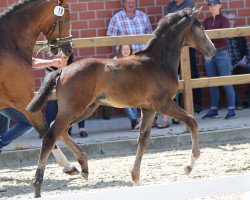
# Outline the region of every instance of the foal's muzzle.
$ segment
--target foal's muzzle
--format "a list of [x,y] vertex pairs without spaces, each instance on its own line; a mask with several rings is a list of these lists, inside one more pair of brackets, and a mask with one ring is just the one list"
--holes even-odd
[[72,52],[72,46],[69,42],[69,44],[66,44],[59,47],[53,47],[50,48],[50,52],[54,55],[57,55],[59,51],[59,48],[61,49],[65,56],[69,56]]
[[61,49],[65,56],[69,56],[72,52],[72,46],[70,42],[69,44],[68,44],[61,46]]

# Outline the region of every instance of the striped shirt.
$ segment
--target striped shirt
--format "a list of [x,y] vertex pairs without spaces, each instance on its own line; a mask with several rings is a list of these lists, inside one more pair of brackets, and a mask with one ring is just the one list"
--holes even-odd
[[[147,16],[144,12],[137,10],[135,12],[135,17],[132,19],[127,16],[125,10],[122,10],[117,13],[111,18],[107,32],[108,37],[109,36],[128,35],[137,35],[148,34],[152,33],[152,27],[149,20]],[[132,44],[133,51],[135,51],[142,50],[145,46],[145,44],[134,44],[133,46]]]

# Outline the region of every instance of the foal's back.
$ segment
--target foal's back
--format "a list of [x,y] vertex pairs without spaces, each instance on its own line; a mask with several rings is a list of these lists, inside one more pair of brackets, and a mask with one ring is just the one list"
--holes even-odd
[[[126,58],[116,59],[103,59],[89,58],[78,61],[63,69],[57,89],[57,99],[61,99],[60,95],[62,95],[71,102],[77,99],[85,100],[90,102],[99,101],[103,104],[118,107],[143,106],[148,107],[149,105],[148,99],[152,98],[153,95],[156,95],[156,90],[160,93],[167,90],[163,88],[167,85],[171,87],[171,83],[166,84],[167,78],[165,73],[159,73],[160,67],[149,57],[145,55],[139,56],[132,55]],[[74,92],[72,93],[72,89],[77,89],[77,98]],[[66,95],[70,93],[74,94],[73,96]],[[174,88],[177,85],[173,84]]]

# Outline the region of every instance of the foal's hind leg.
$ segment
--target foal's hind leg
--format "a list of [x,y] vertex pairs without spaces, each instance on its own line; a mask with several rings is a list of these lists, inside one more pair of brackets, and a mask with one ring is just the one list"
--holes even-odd
[[136,154],[136,158],[134,164],[132,172],[131,171],[133,181],[135,185],[140,185],[140,167],[142,158],[145,151],[150,142],[150,133],[153,121],[154,121],[155,113],[153,110],[142,109],[142,121],[140,130],[140,134],[138,140],[138,146]]
[[[81,174],[83,178],[88,179],[88,172],[87,157],[86,155],[79,147],[69,136],[68,134],[64,133],[61,137],[61,138],[63,141],[69,148],[74,154],[77,160],[80,165],[82,170]],[[79,118],[84,119],[85,119],[92,115],[94,111],[98,108],[100,104],[98,102],[94,102],[89,106]]]
[[186,112],[182,109],[172,100],[166,105],[162,105],[161,102],[155,102],[154,107],[156,112],[158,112],[162,114],[167,115],[183,122],[188,126],[191,131],[192,137],[192,147],[191,164],[185,168],[185,172],[188,176],[192,170],[194,166],[196,160],[199,158],[200,154],[199,144],[198,135],[198,126],[193,116]]
[[64,143],[65,143],[74,154],[77,159],[77,160],[81,167],[81,176],[86,180],[88,180],[88,173],[89,175],[88,168],[88,162],[87,156],[79,147],[70,137],[66,132],[62,134],[61,138]]

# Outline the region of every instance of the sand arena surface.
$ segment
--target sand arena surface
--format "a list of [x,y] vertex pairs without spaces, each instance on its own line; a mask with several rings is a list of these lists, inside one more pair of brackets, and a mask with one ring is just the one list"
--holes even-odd
[[[151,152],[147,152],[143,158],[141,169],[141,183],[144,185],[161,183],[165,182],[182,181],[193,179],[202,179],[225,176],[246,174],[250,174],[250,142],[243,144],[232,144],[204,147],[201,150],[201,156],[193,171],[189,177],[184,174],[184,166],[190,162],[190,149],[186,150],[174,150]],[[57,195],[80,193],[87,191],[94,191],[125,187],[132,187],[133,185],[130,174],[133,164],[135,158],[135,154],[125,154],[123,155],[93,157],[89,159],[89,182],[85,181],[78,176],[69,176],[62,173],[62,168],[53,162],[49,162],[46,168],[42,190],[42,197]],[[0,166],[0,199],[16,200],[17,199],[28,199],[33,198],[33,188],[31,184],[35,174],[37,160],[35,157],[34,160],[26,161],[22,163],[18,161],[9,161],[8,163],[1,161]],[[218,197],[208,197],[204,199],[214,199],[237,200],[242,198],[242,194],[236,194],[234,195],[226,195]],[[73,163],[78,167],[78,163]]]

